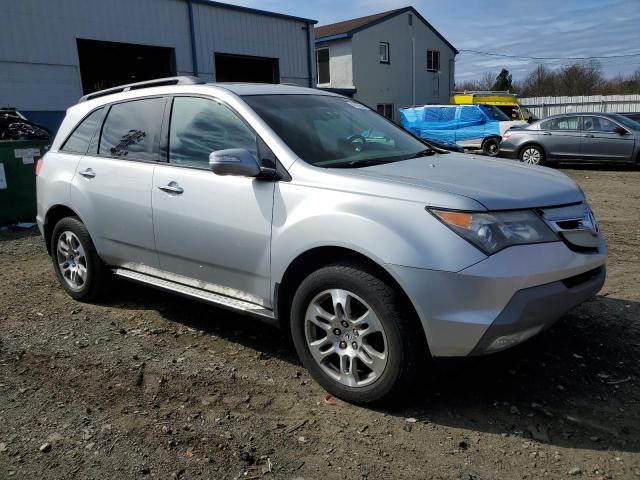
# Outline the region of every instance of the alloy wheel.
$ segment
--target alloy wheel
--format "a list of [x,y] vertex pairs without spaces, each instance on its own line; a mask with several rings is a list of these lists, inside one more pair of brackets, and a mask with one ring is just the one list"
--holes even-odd
[[88,269],[85,251],[76,234],[70,231],[64,231],[59,235],[56,250],[56,256],[59,269],[62,276],[67,284],[72,290],[77,291],[81,290],[84,286],[87,280],[87,275]]
[[350,387],[363,387],[371,384],[381,376],[388,362],[388,350],[387,337],[381,322],[375,312],[363,299],[351,292],[343,289],[330,289],[317,294],[310,303],[305,314],[305,338],[312,357],[327,375],[341,384]]

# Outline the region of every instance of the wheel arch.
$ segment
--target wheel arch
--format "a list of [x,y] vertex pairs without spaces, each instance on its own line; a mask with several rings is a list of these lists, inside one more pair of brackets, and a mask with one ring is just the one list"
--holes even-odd
[[517,158],[520,159],[520,157],[524,149],[528,147],[533,146],[540,148],[544,156],[544,160],[548,160],[548,155],[546,150],[542,144],[538,142],[531,140],[530,140],[521,145],[518,149],[517,154]]
[[483,138],[481,145],[483,148],[485,144],[485,143],[490,140],[496,140],[499,142],[501,141],[502,137],[499,135],[492,134]]
[[320,268],[338,262],[355,262],[361,265],[366,269],[380,278],[397,290],[412,317],[411,321],[416,321],[422,335],[424,344],[428,351],[428,340],[415,306],[395,276],[383,266],[363,253],[345,247],[333,246],[322,246],[312,248],[298,255],[287,267],[280,282],[275,285],[274,306],[280,327],[285,332],[290,332],[290,318],[291,304],[296,291],[301,282],[309,275]]
[[45,244],[48,254],[51,255],[51,239],[55,226],[61,219],[74,216],[79,218],[82,223],[84,223],[76,211],[65,205],[58,204],[49,208],[45,216],[43,228]]

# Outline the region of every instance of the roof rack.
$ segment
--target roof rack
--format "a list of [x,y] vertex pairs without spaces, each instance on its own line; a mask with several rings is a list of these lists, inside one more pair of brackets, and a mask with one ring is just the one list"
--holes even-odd
[[518,95],[507,90],[505,91],[481,91],[467,90],[462,91],[453,91],[452,93],[453,95],[457,94],[462,95],[503,95],[516,96]]
[[81,97],[78,102],[82,102],[96,98],[117,93],[125,92],[133,90],[158,86],[177,85],[195,85],[207,83],[199,78],[191,76],[176,76],[145,81],[123,85],[91,93]]

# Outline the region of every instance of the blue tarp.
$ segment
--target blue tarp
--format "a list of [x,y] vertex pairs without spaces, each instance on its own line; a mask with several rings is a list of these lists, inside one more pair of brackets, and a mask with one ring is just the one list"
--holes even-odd
[[480,106],[475,105],[453,106],[419,106],[400,109],[401,126],[420,138],[435,138],[451,142],[456,142],[479,139],[494,135],[500,135],[500,122],[486,114]]

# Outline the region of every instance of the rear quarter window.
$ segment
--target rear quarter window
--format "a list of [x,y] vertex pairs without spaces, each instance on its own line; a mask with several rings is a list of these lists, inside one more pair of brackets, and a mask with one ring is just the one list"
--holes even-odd
[[59,150],[69,153],[86,154],[87,152],[92,138],[103,117],[104,108],[99,108],[88,115],[78,124]]

